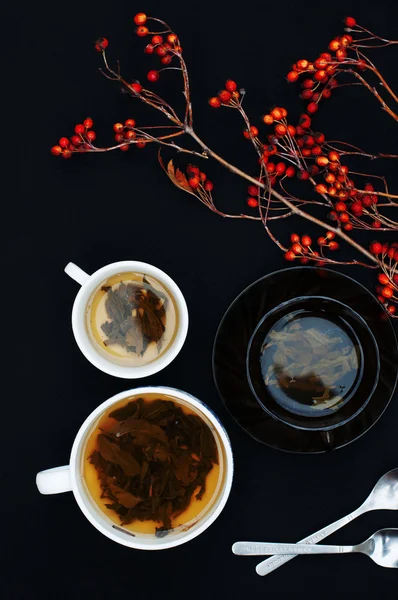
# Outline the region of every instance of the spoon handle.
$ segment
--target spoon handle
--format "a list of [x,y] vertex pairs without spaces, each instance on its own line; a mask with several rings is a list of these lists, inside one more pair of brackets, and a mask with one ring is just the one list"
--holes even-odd
[[[303,544],[316,544],[325,538],[346,525],[368,510],[364,503],[363,505],[348,515],[340,519],[311,535],[301,540],[299,543]],[[256,571],[259,575],[264,576],[268,574],[295,558],[295,555],[280,555],[271,557],[259,563],[256,567]]]
[[304,543],[299,544],[283,543],[251,542],[235,542],[232,547],[233,552],[238,555],[250,556],[257,555],[284,555],[287,553],[291,555],[314,554],[330,554],[349,553],[355,551],[353,546],[324,545],[320,545]]

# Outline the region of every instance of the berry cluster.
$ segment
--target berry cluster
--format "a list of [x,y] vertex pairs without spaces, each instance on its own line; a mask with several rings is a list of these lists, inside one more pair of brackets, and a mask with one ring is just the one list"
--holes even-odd
[[92,150],[94,141],[96,138],[96,134],[94,130],[92,130],[93,125],[93,121],[91,118],[87,118],[80,124],[75,124],[74,133],[70,138],[62,137],[59,139],[59,143],[51,148],[51,153],[55,156],[61,156],[66,159],[70,158],[74,152],[84,152]]
[[124,152],[128,150],[133,139],[135,140],[134,145],[139,148],[144,148],[147,143],[143,140],[137,139],[137,134],[134,130],[136,123],[134,119],[128,118],[124,124],[118,122],[113,125],[113,129],[115,133],[115,139],[118,144],[122,144],[119,149]]
[[225,89],[220,90],[217,96],[211,97],[209,100],[209,105],[214,108],[218,108],[222,105],[227,105],[236,106],[240,98],[241,94],[237,89],[237,85],[235,81],[228,79],[225,84]]
[[[134,16],[134,21],[137,26],[135,30],[136,34],[140,37],[144,37],[148,35],[152,35],[151,42],[146,45],[144,51],[147,54],[152,54],[157,55],[160,59],[161,64],[167,66],[171,64],[174,57],[182,54],[182,49],[177,35],[173,32],[168,33],[165,40],[163,36],[158,33],[150,32],[146,25],[149,19],[144,13],[139,13]],[[158,81],[162,69],[158,70],[150,70],[147,74],[147,79],[153,83],[157,81]]]
[[[342,63],[354,64],[361,70],[366,69],[366,65],[364,61],[360,59],[355,55],[351,58],[347,58],[347,53],[350,48],[355,49],[352,36],[347,33],[339,37],[334,38],[329,44],[328,52],[322,52],[314,62],[304,59],[299,60],[292,66],[292,70],[287,75],[287,82],[294,82],[299,81],[300,77],[305,76],[301,83],[302,92],[301,96],[304,100],[309,101],[307,108],[307,113],[314,114],[318,109],[319,102],[323,99],[327,99],[331,97],[333,88],[337,86],[336,75],[339,73]],[[354,27],[356,24],[355,18],[348,17],[344,20],[347,27]]]
[[378,280],[379,284],[376,288],[379,301],[383,303],[390,314],[393,315],[396,313],[396,305],[390,302],[398,302],[398,275],[397,271],[398,263],[398,243],[386,244],[375,241],[370,244],[370,252],[378,257],[383,272],[378,274]]
[[320,237],[316,240],[319,247],[319,251],[312,248],[313,241],[309,235],[302,235],[301,237],[296,233],[291,234],[290,239],[291,245],[285,254],[285,259],[288,261],[292,261],[298,258],[302,264],[306,264],[311,260],[316,260],[319,267],[323,264],[324,252],[327,248],[331,251],[338,250],[339,244],[334,240],[335,236],[335,233],[331,231],[327,231],[324,237]]
[[211,193],[215,185],[208,179],[207,180],[207,175],[196,166],[191,164],[189,164],[186,169],[187,178],[189,185],[192,190],[203,190],[206,192]]
[[[117,145],[101,148],[92,145],[96,138],[91,118],[77,125],[72,138],[62,138],[51,150],[52,154],[66,158],[77,152],[105,152],[119,149],[124,152],[132,145],[143,147],[149,142],[156,142],[175,151],[213,159],[249,182],[246,205],[258,213],[229,214],[219,211],[212,197],[213,184],[199,167],[190,164],[183,173],[170,159],[165,166],[159,152],[159,162],[173,183],[178,187],[193,194],[212,211],[224,217],[248,219],[261,221],[270,237],[285,254],[286,260],[306,264],[312,261],[319,265],[328,263],[374,265],[380,268],[378,280],[378,296],[392,316],[398,301],[398,244],[389,245],[374,241],[368,250],[348,234],[353,229],[388,231],[397,231],[398,224],[384,209],[398,208],[398,196],[390,193],[384,178],[374,175],[383,191],[376,190],[372,183],[361,184],[363,174],[350,171],[345,159],[347,155],[354,154],[369,158],[398,158],[393,154],[370,154],[344,142],[328,142],[325,135],[314,128],[313,121],[322,100],[330,98],[337,88],[354,84],[363,86],[373,95],[385,113],[398,122],[398,113],[395,108],[396,96],[374,64],[366,56],[365,49],[394,45],[398,42],[384,39],[361,26],[351,16],[345,19],[345,33],[331,40],[327,49],[314,60],[301,59],[295,63],[287,75],[287,81],[301,83],[300,96],[307,105],[298,120],[289,119],[285,107],[275,106],[262,117],[261,127],[251,123],[242,102],[246,91],[229,78],[223,88],[208,101],[212,108],[228,107],[237,111],[244,122],[243,137],[254,145],[260,167],[258,177],[249,175],[214,152],[197,134],[193,126],[192,107],[188,72],[178,37],[165,21],[139,13],[134,17],[136,35],[143,38],[149,37],[144,50],[145,54],[157,56],[162,66],[148,71],[147,78],[150,83],[157,82],[162,71],[173,69],[180,72],[185,102],[184,116],[159,95],[148,89],[144,89],[139,81],[127,82],[121,74],[119,66],[113,69],[107,58],[108,40],[102,36],[95,43],[95,48],[102,56],[104,64],[103,74],[110,80],[118,82],[126,92],[169,119],[170,125],[153,124],[137,129],[134,118],[113,125]],[[307,235],[292,234],[288,246],[283,245],[271,230],[271,222],[295,215],[319,226],[324,234],[313,240]],[[339,237],[365,257],[365,262],[334,259],[329,253],[339,249]],[[294,177],[306,181],[315,194],[298,198],[290,189],[289,180]],[[185,147],[175,140],[178,136],[188,136],[194,140],[197,148]],[[328,225],[327,219],[333,220],[334,225]],[[369,78],[377,79],[378,87]],[[348,81],[340,82],[342,74]],[[319,217],[322,206],[324,217]]]

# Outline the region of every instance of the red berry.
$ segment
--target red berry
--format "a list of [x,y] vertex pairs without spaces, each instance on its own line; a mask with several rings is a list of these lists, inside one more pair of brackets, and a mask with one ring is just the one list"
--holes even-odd
[[228,104],[231,98],[231,94],[230,92],[226,90],[223,90],[218,93],[218,96],[223,104]]
[[142,89],[142,85],[138,82],[135,82],[131,84],[131,88],[138,94],[141,93]]
[[348,222],[344,225],[344,229],[347,231],[351,231],[353,228],[353,227],[352,223]]
[[335,241],[331,241],[328,246],[331,251],[334,251],[338,249],[339,248],[339,244]]
[[383,288],[381,293],[384,298],[390,298],[394,295],[394,291],[392,287],[388,286],[386,286]]
[[287,131],[287,130],[286,126],[280,123],[275,126],[275,132],[278,136],[282,136],[286,135]]
[[339,40],[335,39],[331,41],[329,45],[329,49],[334,52],[339,49],[340,45],[340,44]]
[[298,243],[294,243],[291,248],[291,249],[296,255],[298,254],[302,254],[302,246]]
[[355,27],[357,23],[356,22],[355,18],[351,17],[346,17],[344,23],[345,21],[345,25],[350,28]]
[[163,43],[163,37],[160,35],[154,35],[152,38],[152,44],[154,45],[158,45]]
[[335,208],[338,212],[345,212],[347,210],[347,206],[345,202],[340,201],[336,203]]
[[321,183],[315,186],[315,191],[320,194],[326,194],[328,191],[328,189],[326,185]]
[[100,37],[95,43],[95,49],[100,52],[104,51],[107,47],[108,47],[109,43],[107,39],[103,37]]
[[137,13],[134,18],[134,23],[137,25],[142,25],[146,23],[147,18],[146,14],[141,12],[142,13]]
[[314,85],[314,81],[311,79],[305,79],[301,84],[303,89],[312,89]]
[[258,194],[259,188],[257,186],[253,185],[249,185],[248,188],[248,194],[251,196],[257,196]]
[[122,123],[115,123],[113,126],[113,130],[117,133],[119,133],[123,131],[124,127]]
[[167,36],[167,39],[170,44],[174,44],[178,42],[178,36],[176,34],[172,33]]
[[305,170],[302,169],[297,172],[297,177],[301,180],[308,180],[310,176],[309,172]]
[[382,247],[381,243],[377,242],[372,242],[370,245],[370,252],[375,255],[380,254],[382,251]]
[[290,239],[292,243],[296,243],[300,242],[300,236],[297,234],[293,233],[293,235],[292,233]]
[[89,131],[88,131],[86,135],[86,139],[90,142],[92,142],[96,139],[96,135],[95,131],[91,130]]
[[[146,36],[149,32],[148,28],[144,26],[138,26],[135,30],[136,34],[140,37],[142,37]],[[127,148],[128,150],[128,145]]]
[[212,182],[208,180],[207,179],[204,185],[204,189],[209,192],[211,192],[213,190],[214,186]]
[[124,137],[122,133],[118,133],[114,136],[117,143],[121,143],[124,139]]
[[281,162],[280,162],[276,164],[276,170],[275,168],[276,175],[281,176],[285,173],[286,167],[285,163]]
[[246,139],[250,139],[251,136],[255,137],[258,135],[258,131],[257,127],[253,126],[250,127],[250,132],[246,130],[243,134]]
[[195,189],[199,186],[200,182],[200,178],[195,175],[191,176],[188,181],[191,188]]
[[291,261],[295,260],[295,255],[293,251],[290,250],[285,253],[284,257],[287,261]]
[[214,108],[218,108],[221,106],[221,102],[219,98],[217,97],[213,97],[209,99],[209,105]]
[[294,176],[295,174],[295,168],[293,166],[289,166],[286,170],[286,171],[285,175],[290,178]]
[[232,93],[233,92],[237,90],[237,85],[235,81],[231,80],[227,80],[225,86],[226,90]]
[[390,280],[389,280],[388,276],[384,273],[380,273],[378,276],[378,279],[380,283],[384,285],[388,284]]
[[301,242],[303,246],[307,247],[311,246],[312,242],[311,237],[307,235],[305,235],[301,237]]
[[152,54],[154,51],[154,46],[151,44],[147,44],[144,49],[144,52],[147,54]]
[[171,64],[173,57],[172,55],[167,55],[161,58],[161,63],[165,65]]
[[390,304],[387,308],[388,312],[391,314],[395,314],[396,310],[396,309],[395,305]]
[[263,121],[266,125],[270,125],[273,124],[274,120],[273,116],[269,114],[267,114],[263,116]]
[[83,122],[84,127],[87,129],[91,129],[93,126],[93,120],[90,118],[86,118]]
[[128,151],[129,149],[129,145],[127,144],[123,144],[125,145],[120,146],[120,150],[124,152]]
[[136,137],[136,133],[134,131],[130,130],[129,130],[125,133],[124,137],[125,139],[130,140],[135,138]]
[[307,70],[309,66],[309,61],[305,59],[300,59],[296,64],[297,68],[301,71]]
[[146,142],[142,140],[143,141],[139,141],[135,144],[137,148],[145,148],[146,144]]
[[353,212],[355,216],[359,217],[360,216],[363,214],[363,208],[361,203],[359,202],[354,202],[351,206],[351,212]]
[[311,99],[313,95],[313,91],[309,89],[304,89],[302,93],[301,94],[301,98],[304,100],[309,100]]
[[136,124],[135,120],[133,119],[127,119],[125,122],[125,126],[128,128],[134,128]]
[[329,163],[329,159],[325,156],[319,156],[316,158],[316,162],[320,167],[324,167],[328,165]]
[[57,145],[51,148],[51,153],[55,156],[57,156],[61,154],[62,152],[62,147]]
[[299,74],[295,71],[290,71],[287,75],[286,79],[287,79],[288,82],[295,82],[298,80],[299,76]]
[[325,78],[326,74],[326,71],[324,70],[319,70],[315,73],[314,77],[316,81],[321,81]]
[[275,120],[279,120],[283,118],[283,111],[281,108],[277,107],[276,107],[271,111],[271,115]]
[[253,197],[249,197],[247,200],[247,203],[249,207],[254,208],[258,206],[258,201],[257,199]]
[[151,82],[156,82],[159,78],[159,72],[155,70],[150,70],[147,74],[147,79]]
[[307,111],[311,114],[314,114],[318,109],[318,104],[315,103],[317,102],[310,102],[307,107]]
[[68,148],[69,144],[69,139],[65,137],[61,137],[59,140],[59,146],[62,148]]
[[161,45],[159,45],[156,49],[156,54],[161,57],[164,57],[167,53],[167,51],[165,47]]
[[74,129],[75,133],[79,135],[79,134],[83,134],[85,131],[85,126],[82,124],[77,124]]

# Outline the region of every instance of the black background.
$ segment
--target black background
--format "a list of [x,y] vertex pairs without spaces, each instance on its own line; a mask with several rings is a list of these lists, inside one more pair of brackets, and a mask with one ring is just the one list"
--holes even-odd
[[[140,10],[165,18],[180,35],[191,74],[196,128],[212,147],[255,174],[255,157],[241,135],[242,125],[233,111],[212,111],[206,102],[230,76],[247,89],[246,106],[254,121],[274,104],[285,105],[294,117],[303,109],[295,89],[284,81],[291,64],[301,58],[314,58],[342,28],[342,20],[346,13],[389,38],[398,37],[396,0],[369,2],[270,2],[246,0],[241,5],[223,2],[92,2],[34,3],[22,0],[4,3],[1,40],[3,93],[10,102],[2,117],[3,181],[7,183],[2,203],[3,321],[4,345],[11,360],[2,378],[7,388],[2,398],[1,474],[5,507],[2,514],[3,596],[9,600],[67,598],[163,598],[216,599],[250,597],[343,599],[397,597],[397,573],[378,567],[362,556],[300,558],[263,579],[253,571],[257,560],[233,556],[229,547],[236,539],[295,541],[358,507],[380,475],[397,465],[397,398],[377,425],[359,441],[331,455],[296,456],[274,451],[253,441],[232,421],[215,391],[211,369],[211,347],[219,320],[232,299],[253,280],[285,265],[281,255],[257,223],[222,220],[172,186],[157,165],[155,148],[94,156],[75,156],[69,162],[51,157],[48,149],[88,115],[94,119],[99,143],[110,144],[112,123],[131,116],[144,123],[142,107],[119,93],[118,86],[98,75],[99,57],[92,44],[102,34],[110,40],[109,57],[119,59],[127,78],[144,80],[146,71],[158,63],[141,53],[145,42],[132,34],[132,17]],[[189,391],[210,405],[223,421],[231,438],[237,465],[231,497],[221,516],[207,531],[187,545],[164,552],[139,552],[119,546],[101,535],[82,515],[71,493],[48,498],[38,494],[34,475],[41,469],[67,463],[74,436],[83,420],[97,405],[115,393],[144,383],[169,385]],[[144,381],[128,382],[103,374],[86,361],[74,342],[69,317],[78,286],[62,272],[67,262],[72,260],[90,273],[108,263],[125,259],[145,260],[165,270],[179,284],[187,300],[191,321],[187,342],[177,359],[164,371]],[[396,125],[369,94],[355,87],[337,92],[316,117],[317,128],[333,139],[347,139],[371,151],[396,152]],[[215,165],[205,165],[216,186],[220,205],[239,212],[245,208],[246,184]],[[398,526],[398,514],[378,512],[362,517],[330,538],[331,543],[357,543],[382,526]],[[372,54],[392,84],[398,85],[396,48],[388,48]],[[180,98],[176,74],[171,73],[156,85],[173,101]],[[394,162],[363,167],[389,175],[392,186],[398,187]],[[370,287],[374,275],[353,267],[343,269]],[[285,222],[282,233],[286,237],[298,224]]]

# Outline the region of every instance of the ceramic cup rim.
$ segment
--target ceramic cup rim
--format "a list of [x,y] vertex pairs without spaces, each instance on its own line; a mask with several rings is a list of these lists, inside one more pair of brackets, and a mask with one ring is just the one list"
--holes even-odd
[[[185,543],[195,538],[208,528],[216,519],[222,511],[228,499],[231,490],[234,468],[234,463],[231,444],[228,434],[218,417],[207,405],[191,394],[175,388],[164,386],[143,386],[118,393],[101,404],[85,419],[76,436],[72,447],[69,464],[71,488],[77,502],[84,515],[94,527],[107,537],[120,544],[134,549],[149,550],[159,550],[171,548]],[[104,516],[102,523],[95,513],[102,514],[99,508],[94,512],[95,503],[90,498],[85,486],[81,468],[82,454],[85,446],[86,436],[94,424],[106,410],[114,404],[128,397],[149,394],[151,393],[170,396],[184,401],[196,411],[203,414],[215,428],[224,452],[225,466],[225,472],[222,485],[214,504],[215,509],[207,513],[203,516],[199,525],[181,533],[178,538],[156,538],[156,544],[150,539],[146,542],[139,541],[138,535],[134,537],[106,525]]]
[[[265,412],[275,420],[295,429],[303,431],[321,432],[330,431],[348,424],[356,417],[361,414],[368,404],[373,394],[378,382],[380,373],[380,354],[378,344],[372,331],[366,321],[357,311],[347,304],[336,299],[320,295],[314,295],[310,296],[298,296],[282,302],[275,307],[269,310],[259,321],[254,329],[247,346],[245,362],[246,362],[246,375],[251,391],[259,405]],[[345,307],[363,323],[364,328],[368,333],[373,343],[377,357],[376,372],[372,388],[362,405],[351,415],[341,422],[331,425],[310,428],[304,425],[288,423],[265,406],[258,395],[252,382],[250,365],[252,348],[254,340],[265,320],[271,315],[279,310],[294,304],[309,299],[318,299],[327,300]]]
[[[91,274],[82,285],[75,298],[72,310],[72,329],[77,344],[83,354],[95,367],[108,374],[119,378],[132,379],[146,377],[162,370],[173,361],[180,351],[187,336],[189,320],[188,311],[185,299],[180,289],[171,277],[159,268],[147,263],[140,261],[125,260],[108,264]],[[142,273],[153,277],[163,284],[170,293],[176,304],[178,315],[178,326],[174,339],[165,352],[146,365],[129,367],[114,363],[100,354],[95,348],[89,336],[86,326],[86,312],[88,303],[93,293],[101,282],[118,273],[130,271]]]

